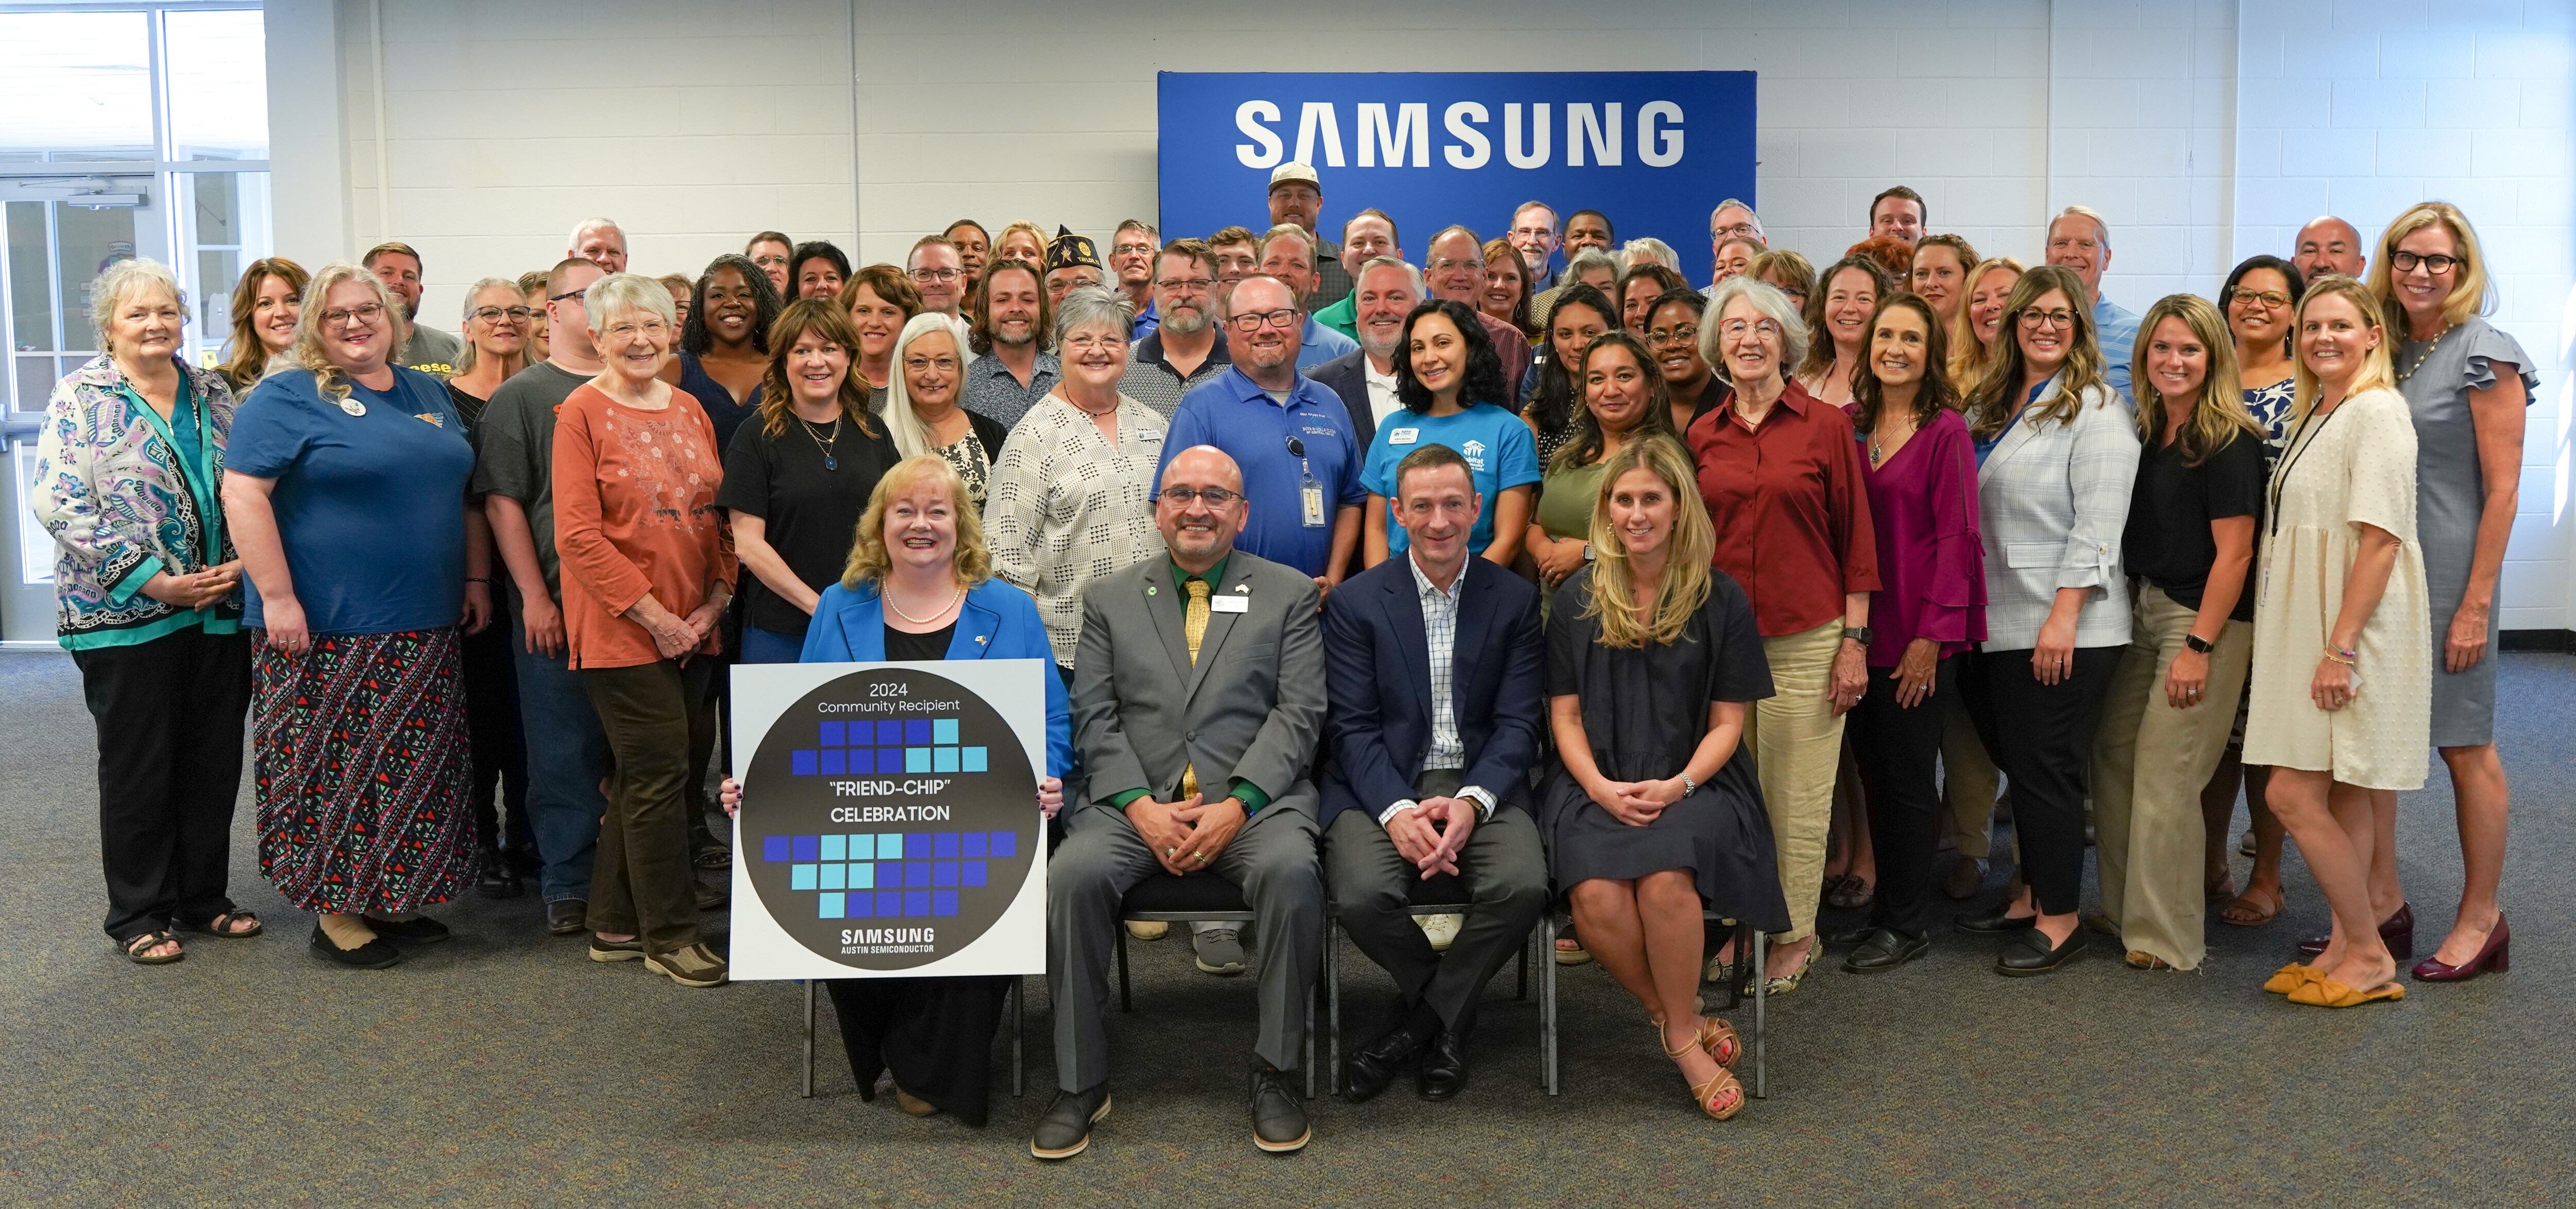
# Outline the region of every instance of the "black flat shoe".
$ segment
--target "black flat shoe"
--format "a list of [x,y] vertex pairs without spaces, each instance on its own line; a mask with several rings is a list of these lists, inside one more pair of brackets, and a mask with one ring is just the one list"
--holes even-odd
[[1980,934],[2012,934],[2033,928],[2037,918],[2036,914],[2016,916],[2009,914],[2011,904],[2009,900],[1988,913],[1970,916],[1966,915],[1956,917],[1955,926],[1961,931]]
[[1921,958],[1929,949],[1929,935],[1911,936],[1892,928],[1878,930],[1849,955],[1843,965],[1845,972],[1860,974],[1884,972]]
[[576,935],[586,930],[587,903],[583,899],[562,899],[548,902],[546,906],[547,929],[550,934],[559,936]]
[[2089,933],[2080,925],[2071,932],[2064,943],[2052,946],[2045,933],[2036,927],[2028,928],[2006,945],[1996,961],[1996,973],[2008,977],[2029,977],[2053,973],[2074,960],[2087,946]]
[[387,920],[361,916],[365,924],[382,938],[404,945],[424,945],[449,940],[452,934],[447,926],[429,917],[419,916],[403,921]]
[[1031,1156],[1042,1160],[1057,1161],[1072,1157],[1086,1150],[1092,1126],[1111,1113],[1112,1101],[1104,1083],[1082,1092],[1059,1091],[1036,1127],[1031,1145]]
[[356,949],[342,949],[333,942],[317,923],[312,934],[310,947],[328,959],[347,967],[365,969],[381,969],[397,964],[402,960],[402,953],[380,935]]
[[1424,1053],[1417,1074],[1417,1090],[1422,1099],[1433,1101],[1446,1101],[1458,1095],[1468,1081],[1468,1067],[1463,1055],[1464,1041],[1456,1032],[1444,1029],[1431,1043]]
[[1423,1049],[1424,1039],[1420,1034],[1399,1025],[1390,1029],[1355,1052],[1346,1064],[1342,1095],[1348,1102],[1356,1103],[1365,1102],[1383,1091],[1401,1069],[1412,1062]]
[[1823,942],[1828,946],[1843,947],[1863,944],[1882,930],[1874,925],[1863,925],[1855,927],[1845,928],[1821,934]]
[[1257,1063],[1253,1070],[1250,1106],[1256,1147],[1268,1153],[1291,1153],[1304,1148],[1312,1137],[1300,1093],[1290,1084],[1290,1073],[1281,1071],[1265,1063]]

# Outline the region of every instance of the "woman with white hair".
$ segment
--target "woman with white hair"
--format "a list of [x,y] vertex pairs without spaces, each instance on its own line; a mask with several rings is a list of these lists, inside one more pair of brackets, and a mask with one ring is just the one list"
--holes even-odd
[[993,461],[1006,442],[1010,430],[1000,422],[963,408],[965,352],[946,316],[934,312],[913,315],[897,336],[884,413],[885,422],[899,454],[904,457],[936,452],[956,469],[966,489],[966,501],[981,514],[986,505]]
[[1629,241],[1622,246],[1618,257],[1623,273],[1640,265],[1649,263],[1658,264],[1669,270],[1679,271],[1679,260],[1677,252],[1665,242],[1651,236]]
[[342,260],[321,268],[307,289],[293,352],[297,368],[270,373],[242,404],[227,448],[222,501],[251,584],[245,621],[255,637],[253,748],[263,870],[292,907],[317,913],[313,950],[343,965],[377,969],[401,960],[403,946],[443,940],[448,928],[416,913],[459,892],[473,870],[472,819],[465,807],[470,769],[458,631],[478,632],[491,618],[487,541],[473,541],[466,490],[475,459],[461,420],[437,377],[398,365],[408,326],[391,291],[367,270]]
[[658,280],[617,272],[590,284],[583,311],[606,370],[568,395],[558,412],[551,461],[568,657],[599,714],[615,763],[587,907],[592,961],[636,961],[686,987],[714,987],[727,982],[727,964],[701,941],[687,817],[695,800],[690,769],[703,767],[715,738],[714,678],[722,645],[715,631],[736,588],[737,562],[717,498],[723,477],[714,425],[698,398],[658,378],[674,346],[676,308]]
[[249,640],[239,632],[239,573],[216,495],[235,404],[223,376],[178,357],[187,305],[171,270],[155,261],[131,259],[113,264],[91,283],[89,307],[103,353],[56,384],[41,433],[31,501],[35,516],[55,538],[58,641],[73,655],[98,732],[100,832],[108,895],[105,932],[128,959],[144,966],[176,962],[185,955],[173,927],[230,939],[257,935],[262,924],[227,896],[230,829],[240,773],[241,722],[249,697]]

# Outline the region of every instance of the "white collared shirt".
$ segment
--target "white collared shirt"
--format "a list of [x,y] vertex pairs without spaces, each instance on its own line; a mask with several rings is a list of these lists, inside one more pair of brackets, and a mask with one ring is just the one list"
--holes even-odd
[[[1456,719],[1452,671],[1459,605],[1468,571],[1464,566],[1445,590],[1432,583],[1409,550],[1405,561],[1416,583],[1427,643],[1431,697],[1431,735],[1424,761],[1424,770],[1446,770],[1463,768],[1466,754]],[[1477,802],[1481,819],[1489,819],[1496,805],[1493,794],[1479,786],[1464,786],[1457,796]],[[1390,805],[1379,817],[1382,824],[1400,810],[1416,808],[1419,802],[1406,798]]]
[[1397,390],[1396,378],[1391,372],[1382,375],[1376,370],[1373,360],[1364,354],[1361,361],[1374,425],[1383,426],[1392,415],[1405,409]]

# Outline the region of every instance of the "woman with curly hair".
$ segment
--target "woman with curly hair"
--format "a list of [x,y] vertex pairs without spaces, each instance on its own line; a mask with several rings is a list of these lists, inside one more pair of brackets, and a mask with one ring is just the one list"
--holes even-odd
[[1464,303],[1437,299],[1421,303],[1409,314],[1394,362],[1397,393],[1404,409],[1382,421],[1364,459],[1361,477],[1370,494],[1364,534],[1364,564],[1370,567],[1407,548],[1407,533],[1393,521],[1389,502],[1396,494],[1396,464],[1406,455],[1426,444],[1447,445],[1467,458],[1476,492],[1485,502],[1469,539],[1468,549],[1508,568],[1519,555],[1540,473],[1532,432],[1508,408],[1509,391],[1500,360],[1477,314]]

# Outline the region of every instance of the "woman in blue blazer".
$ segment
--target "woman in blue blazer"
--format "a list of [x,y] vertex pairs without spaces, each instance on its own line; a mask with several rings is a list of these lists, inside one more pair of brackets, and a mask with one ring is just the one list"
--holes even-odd
[[[903,460],[880,479],[867,503],[842,580],[823,591],[806,632],[800,662],[908,661],[1028,658],[1049,661],[1040,678],[1046,698],[1047,768],[1037,793],[1039,809],[1052,820],[1065,799],[1063,779],[1072,767],[1069,709],[1063,681],[1053,671],[1050,642],[1032,596],[992,576],[976,508],[965,506],[965,488],[952,466],[934,453]],[[945,1111],[976,1127],[985,1123],[988,1108],[991,1046],[1011,977],[827,980],[861,1097],[873,1101],[879,1073],[892,1070],[899,1107],[917,1117]],[[722,792],[729,814],[739,806],[740,787],[728,778]]]

